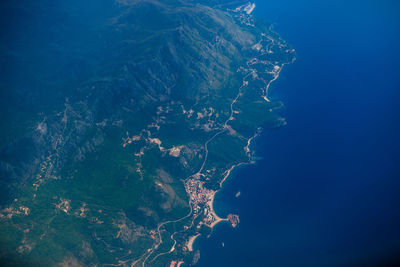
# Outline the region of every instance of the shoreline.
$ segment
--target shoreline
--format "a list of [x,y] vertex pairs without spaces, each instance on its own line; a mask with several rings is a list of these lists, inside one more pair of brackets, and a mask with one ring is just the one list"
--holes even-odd
[[[208,204],[210,208],[210,212],[213,216],[215,219],[215,220],[212,224],[211,222],[210,228],[212,229],[219,223],[224,221],[228,221],[228,219],[219,217],[216,213],[213,206],[214,200],[215,195],[219,190],[215,192],[214,193],[210,199],[207,203]],[[199,233],[195,235],[190,237],[187,243],[188,252],[189,251],[193,251],[193,245],[195,241],[201,234]]]
[[[249,156],[249,162],[241,162],[237,164],[232,166],[231,168],[227,170],[225,175],[223,179],[221,180],[220,185],[220,189],[214,192],[212,196],[208,202],[207,202],[210,208],[210,211],[216,219],[210,226],[212,231],[216,225],[221,222],[225,221],[229,221],[228,218],[222,218],[218,216],[213,207],[215,195],[222,190],[223,184],[230,175],[233,170],[237,167],[242,165],[251,164],[255,163],[251,159],[250,153],[253,152],[250,148],[250,146],[255,138],[259,136],[261,132],[260,127],[255,134],[250,138],[248,140],[247,145],[243,148]],[[268,98],[268,91],[271,84],[278,79],[283,68],[287,65],[291,64],[295,61],[295,57],[291,63],[283,63],[279,70],[273,79],[269,81],[265,89],[263,97],[262,97],[265,101],[270,102]],[[187,246],[189,251],[193,251],[193,246],[196,239],[202,234],[197,234],[197,235],[190,237],[188,241]]]
[[208,202],[208,206],[209,204],[211,214],[215,217],[215,220],[210,226],[213,230],[214,226],[223,221],[228,221],[228,219],[226,218],[222,218],[217,215],[215,211],[213,206],[215,194],[219,191],[216,191],[212,196],[210,200]]
[[193,246],[194,242],[197,238],[197,237],[201,235],[200,233],[194,236],[190,237],[187,243],[188,252],[189,251],[193,251]]
[[[221,191],[222,187],[223,184],[226,180],[231,174],[232,171],[237,167],[242,165],[251,164],[254,162],[250,161],[248,162],[242,162],[232,166],[231,168],[227,170],[225,175],[223,179],[221,180],[220,185],[221,188],[213,193],[212,196],[207,203],[209,205],[211,214],[212,214],[215,219],[215,220],[210,226],[212,230],[213,230],[216,225],[220,223],[225,221],[229,221],[228,218],[222,218],[218,216],[214,209],[214,199],[216,194]],[[196,234],[198,235],[191,236],[188,241],[187,245],[188,249],[188,251],[193,251],[193,247],[194,243],[199,236],[201,236],[201,234]],[[259,130],[253,137],[249,138],[247,146],[244,148],[249,154],[251,151],[249,147],[254,139],[261,134]]]

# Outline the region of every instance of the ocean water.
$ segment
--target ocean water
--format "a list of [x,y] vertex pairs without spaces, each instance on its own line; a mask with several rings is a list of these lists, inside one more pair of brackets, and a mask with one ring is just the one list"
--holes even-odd
[[[261,159],[254,165],[241,167],[235,171],[216,197],[215,208],[218,214],[239,213],[240,225],[235,230],[227,224],[218,224],[211,238],[199,238],[193,246],[202,252],[198,266],[286,266],[387,264],[400,263],[400,106],[398,102],[400,94],[400,36],[400,4],[396,1],[291,0],[265,1],[258,0],[255,14],[275,24],[275,28],[297,51],[297,61],[283,70],[281,76],[271,87],[270,98],[282,100],[286,107],[280,111],[287,119],[288,125],[279,129],[265,130],[253,145]],[[235,195],[239,190],[242,194],[237,199]]]

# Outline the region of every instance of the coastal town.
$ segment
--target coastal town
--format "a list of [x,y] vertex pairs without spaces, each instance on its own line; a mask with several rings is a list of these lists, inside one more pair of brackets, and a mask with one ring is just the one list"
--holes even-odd
[[[261,88],[260,97],[267,102],[271,102],[267,97],[268,89],[271,83],[277,79],[284,65],[289,63],[283,63],[267,60],[265,56],[274,54],[274,47],[280,49],[284,49],[286,53],[294,54],[295,50],[287,48],[287,45],[279,40],[262,32],[257,43],[253,44],[252,49],[257,55],[247,60],[244,66],[238,68],[238,72],[243,74],[242,86],[238,89],[238,93],[230,105],[230,115],[225,123],[214,129],[220,129],[209,139],[204,143],[205,153],[203,159],[203,163],[199,171],[183,180],[186,193],[189,197],[189,202],[191,209],[190,213],[183,218],[191,217],[191,224],[184,227],[184,230],[173,233],[171,237],[174,241],[174,245],[169,252],[162,252],[153,256],[153,260],[162,255],[172,253],[177,245],[176,234],[183,235],[184,244],[179,246],[183,252],[193,252],[193,244],[200,235],[200,229],[205,226],[211,229],[217,224],[221,222],[226,222],[230,223],[232,227],[237,227],[240,221],[238,215],[234,214],[230,214],[225,218],[219,217],[214,210],[213,204],[215,195],[219,190],[215,190],[211,189],[206,186],[207,181],[215,179],[213,176],[214,170],[205,168],[208,158],[208,145],[219,135],[226,133],[233,135],[237,135],[235,128],[231,126],[230,122],[235,121],[235,117],[242,112],[234,108],[235,103],[243,96],[243,90],[250,86],[250,82],[254,83],[259,82],[265,86]],[[256,5],[250,3],[239,7],[231,11],[239,22],[249,27],[254,27],[254,20],[251,14]],[[233,165],[223,172],[222,178],[219,184],[221,188],[223,183],[229,176],[232,170],[239,165],[252,163],[252,152],[249,147],[252,140],[261,132],[259,127],[255,134],[246,140],[246,144],[243,148],[248,158],[242,162]],[[150,251],[143,263],[143,267],[146,262],[157,249]],[[171,261],[171,266],[180,266],[182,261]],[[283,124],[285,123],[283,119],[279,118],[277,121]],[[235,196],[236,198],[240,196],[240,191]],[[184,235],[185,231],[189,234]]]
[[[252,14],[256,4],[249,3],[234,9],[205,10],[211,19],[222,20],[233,29],[237,43],[233,44],[221,33],[208,40],[206,48],[201,41],[193,46],[200,53],[213,51],[217,54],[231,45],[233,49],[220,54],[221,71],[212,72],[205,67],[202,71],[207,82],[201,85],[200,95],[193,96],[194,102],[165,97],[159,101],[149,93],[142,102],[126,103],[122,108],[124,116],[96,121],[96,136],[83,142],[77,148],[77,153],[72,155],[76,168],[64,168],[68,179],[61,179],[57,174],[57,153],[63,149],[56,146],[56,153],[44,157],[33,182],[32,197],[0,211],[0,219],[11,219],[21,216],[38,216],[37,209],[32,208],[30,201],[48,205],[51,210],[45,214],[51,216],[49,221],[80,223],[90,225],[91,241],[80,245],[89,251],[93,248],[103,249],[99,255],[111,255],[104,266],[158,266],[162,262],[164,266],[180,266],[184,264],[195,264],[200,255],[194,244],[199,236],[207,237],[212,234],[216,225],[222,223],[236,228],[241,224],[238,214],[219,215],[214,209],[215,197],[237,166],[255,163],[256,158],[251,147],[252,142],[260,133],[265,123],[283,123],[284,119],[269,114],[282,105],[271,102],[267,97],[268,88],[278,77],[282,69],[290,60],[280,58],[280,53],[295,53],[270,28],[258,26]],[[166,69],[164,77],[171,78],[171,83],[161,84],[170,90],[176,82]],[[223,65],[235,55],[237,62],[232,68],[230,64]],[[178,37],[183,40],[187,31],[175,30]],[[94,174],[93,168],[84,168],[87,161],[98,167]],[[43,236],[51,231],[51,227],[43,227]],[[102,145],[109,136],[113,137],[112,142]],[[239,198],[242,192],[238,191],[232,197]],[[55,194],[60,187],[63,193]],[[37,233],[29,229],[29,234]],[[145,106],[147,113],[142,113]],[[40,126],[38,132],[45,128]]]
[[187,192],[190,198],[190,203],[192,206],[193,212],[193,216],[199,216],[202,211],[203,219],[201,223],[211,228],[218,223],[222,221],[227,221],[231,222],[232,226],[235,227],[239,224],[239,216],[237,215],[231,214],[225,219],[220,218],[215,212],[213,207],[213,203],[214,197],[217,191],[215,191],[204,188],[204,182],[198,178],[194,178],[186,181],[185,186]]

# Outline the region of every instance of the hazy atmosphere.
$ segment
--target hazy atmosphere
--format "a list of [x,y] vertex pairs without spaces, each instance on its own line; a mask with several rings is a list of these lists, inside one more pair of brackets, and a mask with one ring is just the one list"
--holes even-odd
[[390,0],[347,1],[287,0],[278,1],[178,0],[104,0],[98,1],[20,0],[0,3],[0,216],[0,266],[288,266],[397,265],[400,261],[400,215],[397,208],[400,203],[400,91],[399,54],[400,40],[400,4]]

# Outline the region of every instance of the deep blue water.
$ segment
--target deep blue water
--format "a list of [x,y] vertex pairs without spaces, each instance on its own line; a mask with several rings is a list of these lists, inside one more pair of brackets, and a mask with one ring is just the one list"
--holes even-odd
[[[264,131],[253,146],[262,158],[257,164],[237,169],[217,196],[215,205],[217,212],[223,215],[234,212],[239,214],[241,222],[239,228],[233,230],[228,224],[221,224],[216,227],[211,238],[197,240],[194,246],[202,251],[198,266],[274,266],[289,265],[293,266],[358,264],[400,263],[400,104],[400,69],[399,64],[400,34],[400,4],[395,1],[352,1],[334,0],[296,1],[292,0],[266,1],[258,0],[256,15],[276,24],[275,29],[297,50],[298,58],[295,64],[287,67],[271,88],[271,98],[283,100],[286,108],[280,112],[287,118],[288,125],[282,128]],[[233,197],[238,190],[242,192],[239,198]]]

